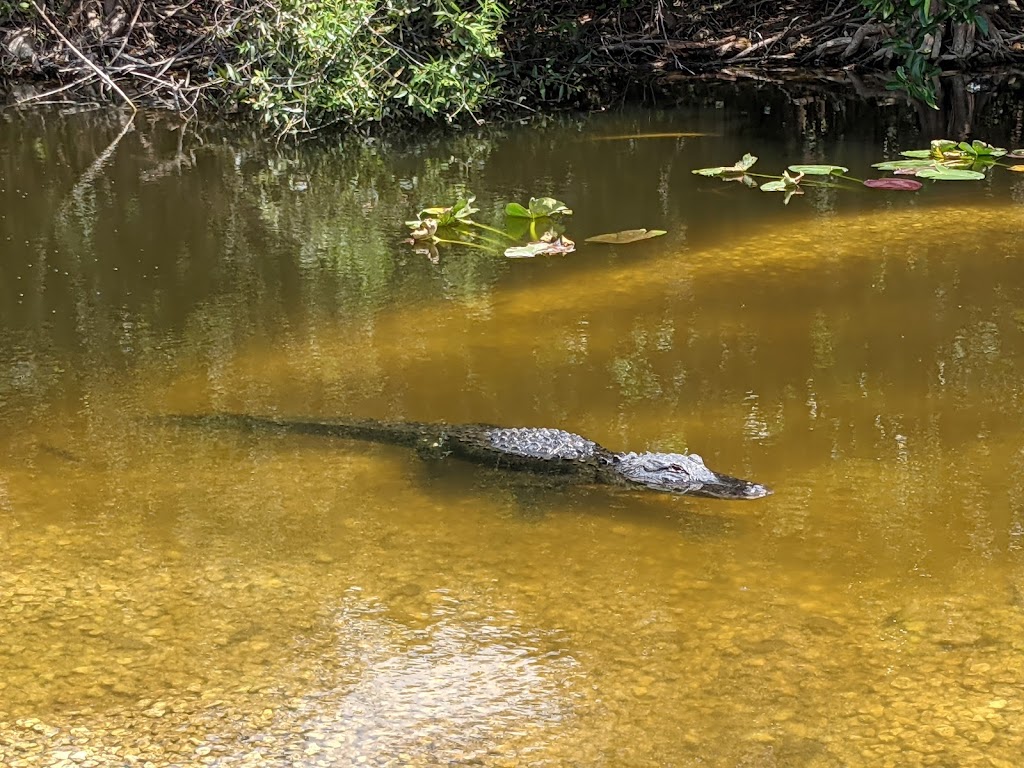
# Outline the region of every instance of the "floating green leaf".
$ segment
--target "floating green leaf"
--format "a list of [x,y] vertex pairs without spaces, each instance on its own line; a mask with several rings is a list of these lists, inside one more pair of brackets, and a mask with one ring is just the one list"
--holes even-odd
[[824,176],[847,173],[849,169],[846,167],[834,165],[790,165],[789,170],[799,174],[810,175],[819,175]]
[[805,194],[799,184],[805,174],[799,173],[792,175],[787,171],[783,171],[783,179],[765,183],[761,185],[761,190],[765,192],[785,192],[784,202],[787,206],[792,196]]
[[921,178],[927,178],[937,180],[957,181],[964,180],[980,180],[985,178],[985,174],[977,171],[970,170],[949,168],[941,165],[935,167],[922,169],[915,174]]
[[437,220],[438,227],[442,228],[459,223],[471,223],[470,217],[480,210],[472,206],[476,196],[470,195],[464,198],[460,198],[453,206],[444,207],[440,206],[427,207],[419,212],[421,218],[429,217]]
[[911,158],[929,159],[942,162],[968,159],[968,165],[973,161],[981,159],[992,159],[1006,155],[1006,150],[979,140],[971,142],[956,142],[946,139],[932,140],[930,149],[924,150],[911,150],[900,152],[903,156]]
[[978,140],[975,140],[969,144],[965,142],[959,142],[958,147],[965,153],[977,157],[990,157],[995,158],[1000,157],[1006,154],[1006,150]]
[[716,177],[738,175],[742,175],[757,162],[757,157],[747,153],[742,159],[732,166],[715,167],[692,170],[691,172],[695,174],[712,177]]
[[571,215],[572,211],[562,202],[549,197],[531,198],[527,208],[518,203],[513,202],[506,205],[505,210],[506,215],[513,218],[539,219],[558,214],[565,215]]
[[904,160],[888,161],[872,164],[872,167],[881,170],[891,171],[911,169],[935,168],[935,160],[912,159],[910,160]]
[[592,243],[625,244],[636,242],[668,234],[663,230],[650,230],[641,228],[641,229],[626,230],[614,233],[597,235],[586,238],[585,242]]
[[506,216],[517,218],[524,218],[528,219],[531,218],[529,210],[528,210],[520,204],[515,202],[511,202],[506,205],[505,210]]

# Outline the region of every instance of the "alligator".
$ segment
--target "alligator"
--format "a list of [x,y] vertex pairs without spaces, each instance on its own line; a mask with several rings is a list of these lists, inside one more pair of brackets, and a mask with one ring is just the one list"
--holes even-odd
[[452,425],[445,423],[400,422],[369,420],[295,420],[242,414],[219,413],[203,415],[175,415],[167,418],[174,423],[265,432],[279,432],[344,438],[411,447],[425,458],[453,458],[502,469],[569,476],[584,482],[659,491],[674,494],[733,500],[761,498],[771,494],[771,490],[763,485],[716,472],[708,468],[699,454],[614,452],[580,435],[554,428],[507,428],[484,424]]

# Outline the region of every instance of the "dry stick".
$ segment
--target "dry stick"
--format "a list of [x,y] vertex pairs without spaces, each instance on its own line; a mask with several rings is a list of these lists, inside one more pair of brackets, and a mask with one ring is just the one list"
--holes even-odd
[[110,61],[112,65],[120,56],[123,52],[126,46],[140,14],[142,8],[144,4],[144,0],[138,0],[137,7],[119,48]]
[[16,104],[18,106],[39,100],[87,83],[95,77],[94,73],[89,72],[85,76],[61,87],[42,93],[36,94],[17,101]]
[[745,57],[758,50],[771,46],[789,32],[790,27],[779,33],[752,45],[726,60],[726,62],[732,62]]
[[131,107],[133,116],[137,112],[137,108],[132,101],[116,83],[83,53],[70,42],[59,30],[36,0],[31,0],[32,4],[40,15],[43,20],[64,44],[108,85],[121,96],[124,101]]

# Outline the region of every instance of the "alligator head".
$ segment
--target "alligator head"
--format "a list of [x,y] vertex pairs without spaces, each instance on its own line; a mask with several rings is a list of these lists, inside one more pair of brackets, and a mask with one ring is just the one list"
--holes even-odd
[[691,495],[724,499],[757,499],[769,495],[773,492],[765,486],[715,472],[706,467],[701,456],[693,454],[643,453],[627,453],[614,455],[612,465],[619,476],[629,484],[641,485],[654,490],[684,495]]

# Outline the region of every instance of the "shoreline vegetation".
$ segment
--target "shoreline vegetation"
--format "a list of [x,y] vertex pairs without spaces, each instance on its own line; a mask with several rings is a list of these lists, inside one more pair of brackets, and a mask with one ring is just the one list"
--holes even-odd
[[[963,99],[982,82],[1024,78],[1024,0],[762,0],[613,2],[496,0],[323,0],[314,4],[297,0],[0,0],[0,99],[7,107],[57,105],[79,108],[121,102],[133,110],[141,106],[166,108],[185,116],[250,113],[279,135],[306,135],[329,127],[364,129],[422,123],[473,123],[559,109],[594,109],[616,103],[636,88],[684,77],[747,78],[777,81],[805,78],[850,85],[863,97],[902,93],[928,108]],[[983,73],[977,81],[959,76],[965,72]]]

